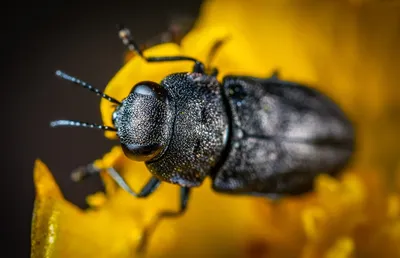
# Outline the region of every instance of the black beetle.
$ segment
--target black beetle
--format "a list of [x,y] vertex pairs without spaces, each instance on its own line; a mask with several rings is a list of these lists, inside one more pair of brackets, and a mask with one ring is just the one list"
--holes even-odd
[[[191,188],[201,185],[206,176],[211,177],[213,189],[218,192],[234,194],[276,196],[287,195],[298,195],[312,190],[314,177],[322,172],[334,175],[346,165],[351,157],[354,149],[354,132],[352,124],[337,105],[326,96],[314,89],[292,82],[280,80],[277,73],[268,78],[258,78],[243,76],[226,76],[221,83],[216,80],[217,70],[207,74],[204,64],[194,58],[183,56],[155,57],[145,57],[131,37],[128,29],[120,26],[119,35],[125,45],[148,62],[189,61],[194,62],[194,71],[172,74],[164,78],[160,84],[148,81],[137,83],[132,89],[129,95],[121,102],[105,94],[82,81],[58,71],[56,75],[80,85],[118,105],[112,117],[115,128],[99,125],[67,120],[58,120],[51,123],[52,126],[72,126],[89,127],[116,131],[125,155],[134,160],[144,161],[153,176],[139,193],[135,193],[112,167],[107,171],[121,187],[136,197],[147,197],[158,187],[161,181],[177,184],[181,187],[180,210],[175,212],[162,212],[160,217],[180,215],[185,211]],[[95,167],[89,165],[81,171],[81,176],[98,172]]]

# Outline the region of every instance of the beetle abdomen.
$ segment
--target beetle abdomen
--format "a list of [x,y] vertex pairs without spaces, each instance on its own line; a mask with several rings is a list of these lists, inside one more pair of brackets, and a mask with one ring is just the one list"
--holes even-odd
[[314,179],[317,174],[323,172],[333,174],[342,169],[347,163],[353,151],[354,135],[352,125],[335,103],[317,91],[307,87],[273,78],[263,80],[258,78],[229,76],[225,78],[223,84],[232,114],[232,121],[231,138],[226,159],[219,169],[213,176],[213,188],[217,191],[226,192],[267,194],[271,193],[286,194],[298,194],[311,190]]

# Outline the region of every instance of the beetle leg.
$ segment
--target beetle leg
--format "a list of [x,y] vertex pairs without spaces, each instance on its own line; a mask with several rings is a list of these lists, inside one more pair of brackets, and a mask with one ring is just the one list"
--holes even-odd
[[[187,187],[180,187],[180,206],[178,211],[162,211],[159,213],[157,215],[154,222],[149,225],[143,232],[142,239],[138,246],[137,251],[142,252],[144,251],[150,236],[160,221],[165,218],[172,218],[181,216],[186,210],[191,188]],[[120,187],[132,195],[139,198],[145,198],[151,194],[157,189],[161,182],[158,178],[152,177],[141,190],[138,194],[133,191],[126,182],[119,174],[115,169],[109,168],[107,171],[108,173],[115,181]]]
[[[174,218],[183,215],[186,210],[191,188],[187,187],[181,187],[179,199],[180,199],[180,205],[179,210],[175,211],[168,210],[162,211],[158,213],[155,219],[150,225],[145,228],[143,232],[142,239],[137,248],[137,252],[144,252],[149,238],[160,221],[165,218]],[[141,190],[137,193],[131,189],[131,188],[125,180],[114,168],[110,167],[111,168],[105,169],[110,176],[117,184],[120,187],[127,192],[135,197],[140,198],[145,198],[152,194],[159,186],[161,182],[160,180],[154,177],[151,177]],[[101,169],[97,168],[92,164],[79,168],[73,172],[71,176],[75,181],[79,181],[91,175],[100,173]]]
[[208,54],[206,63],[207,67],[211,67],[211,64],[216,54],[220,49],[223,44],[229,39],[227,36],[226,38],[220,39],[215,42],[212,46]]
[[279,79],[280,75],[279,77],[279,71],[280,70],[276,69],[274,70],[273,71],[271,77],[268,79]]
[[148,196],[154,192],[159,186],[161,182],[160,180],[152,176],[149,180],[139,192],[140,193],[137,193],[131,189],[131,188],[125,180],[113,167],[107,169],[108,174],[109,174],[114,181],[124,190],[133,196],[139,198],[144,198]]
[[219,70],[218,69],[214,67],[212,70],[211,75],[211,76],[216,77],[218,76],[219,72]]
[[279,194],[267,194],[266,196],[268,200],[274,204],[275,204],[279,203],[283,196]]
[[[160,180],[154,177],[151,177],[141,190],[137,193],[134,191],[132,189],[125,180],[114,168],[111,167],[106,170],[110,176],[117,184],[121,188],[133,196],[139,198],[145,198],[151,194],[157,189],[161,182]],[[88,166],[81,167],[74,171],[71,175],[72,180],[77,182],[82,180],[90,176],[95,174],[99,174],[103,169],[96,168],[93,164],[86,165]]]
[[144,252],[148,242],[148,240],[150,236],[160,221],[165,218],[174,218],[183,215],[186,210],[191,188],[187,187],[181,187],[180,190],[180,206],[179,210],[175,211],[162,211],[158,213],[154,221],[148,226],[147,226],[143,232],[142,239],[137,248],[137,252],[140,252],[138,253]]
[[132,51],[137,54],[146,61],[149,62],[159,62],[182,61],[191,61],[195,63],[193,68],[193,72],[201,73],[204,74],[205,72],[205,67],[203,63],[194,58],[186,56],[174,56],[152,57],[146,57],[144,56],[142,51],[138,44],[134,41],[129,29],[128,29],[122,25],[118,25],[118,33],[120,38],[125,46],[131,51]]
[[93,163],[87,164],[89,165],[79,167],[73,171],[72,171],[71,175],[71,179],[75,182],[78,182],[83,180],[93,175],[98,174],[99,174],[101,170],[94,166]]

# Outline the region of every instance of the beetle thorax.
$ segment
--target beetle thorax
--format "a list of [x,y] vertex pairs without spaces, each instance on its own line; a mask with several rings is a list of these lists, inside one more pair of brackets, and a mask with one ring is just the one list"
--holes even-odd
[[164,154],[156,160],[147,162],[147,166],[153,174],[165,181],[182,185],[183,186],[198,186],[216,165],[225,147],[227,137],[228,123],[225,106],[222,98],[220,85],[214,77],[191,73],[180,73],[168,76],[163,80],[161,84],[168,92],[168,98],[170,102],[175,108],[173,115],[173,125],[171,138]]

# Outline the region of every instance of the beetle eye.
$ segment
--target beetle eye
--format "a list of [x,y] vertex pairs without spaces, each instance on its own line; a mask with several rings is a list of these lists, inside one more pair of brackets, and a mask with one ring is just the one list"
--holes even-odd
[[161,152],[162,148],[162,146],[158,144],[143,145],[133,144],[125,144],[121,143],[121,146],[126,156],[132,159],[132,160],[141,161],[146,161],[150,160],[156,156]]
[[144,81],[137,84],[132,88],[131,93],[152,96],[158,99],[158,100],[165,101],[165,100],[167,96],[167,91],[160,85],[154,82],[148,81]]
[[115,125],[118,114],[118,113],[120,106],[117,106],[113,113],[112,114],[112,121],[113,125]]

